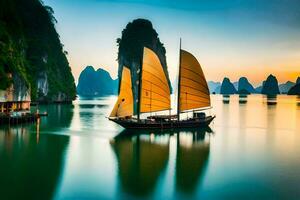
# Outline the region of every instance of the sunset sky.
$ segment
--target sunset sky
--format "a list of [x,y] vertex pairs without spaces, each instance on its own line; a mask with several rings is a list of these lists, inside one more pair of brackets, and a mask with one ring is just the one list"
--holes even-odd
[[118,65],[116,60],[117,52],[116,38],[121,37],[121,32],[129,21],[138,18],[145,18],[151,21],[167,51],[167,62],[172,82],[174,80],[178,70],[178,58],[179,38],[182,38],[182,48],[191,52],[197,57],[204,70],[207,80],[221,81],[225,75],[235,82],[240,76],[246,76],[254,85],[258,85],[271,73],[277,76],[279,82],[294,81],[300,74],[300,1],[296,0],[170,0],[157,0],[145,1],[141,0],[43,0],[44,4],[51,6],[54,10],[57,21],[56,27],[65,49],[69,53],[68,57],[76,82],[80,73],[88,64],[97,68],[101,67],[110,72],[113,78],[116,78]]

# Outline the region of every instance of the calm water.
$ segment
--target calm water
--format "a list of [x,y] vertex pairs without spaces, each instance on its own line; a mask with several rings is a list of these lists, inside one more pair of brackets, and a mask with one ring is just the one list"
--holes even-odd
[[84,99],[79,100],[70,105],[51,105],[38,107],[42,111],[48,111],[49,116],[42,119],[39,125],[25,125],[17,127],[0,127],[0,199],[165,199],[181,199],[185,198],[196,199],[203,198],[207,199],[242,198],[277,199],[281,198],[300,199],[300,98],[284,96],[269,99],[258,95],[245,98],[237,96],[226,98],[219,96],[213,96],[213,112],[217,117],[210,129],[198,130],[169,131],[159,135],[147,132],[136,133],[125,131],[105,118],[111,110],[115,97],[109,97],[90,100]]

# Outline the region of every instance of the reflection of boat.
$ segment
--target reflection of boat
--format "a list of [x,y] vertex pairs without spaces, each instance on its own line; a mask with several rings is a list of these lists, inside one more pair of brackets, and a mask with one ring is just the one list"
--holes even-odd
[[[158,135],[174,135],[174,134],[183,132],[184,133],[199,133],[196,135],[205,135],[205,133],[213,134],[213,130],[208,126],[207,127],[199,128],[181,128],[175,129],[177,128],[172,129],[168,129],[164,130],[158,129],[151,130],[147,129],[141,130],[124,130],[115,137],[116,139],[125,137],[141,135],[149,135],[153,134]],[[200,133],[202,134],[199,134]]]
[[198,184],[201,178],[204,174],[208,161],[210,146],[209,141],[204,141],[206,132],[205,130],[197,130],[199,131],[191,132],[181,133],[177,135],[177,139],[176,174],[176,187],[180,190],[184,192],[193,192]]
[[115,138],[111,143],[119,163],[118,165],[119,169],[119,177],[123,188],[125,192],[132,195],[143,196],[151,193],[154,189],[158,179],[162,171],[166,166],[169,156],[169,137],[165,136],[163,139],[157,140],[150,135],[140,135],[132,134],[125,130],[120,136]]
[[[167,168],[169,156],[172,152],[176,153],[176,162],[175,169],[176,187],[183,192],[193,192],[196,187],[199,183],[205,172],[205,169],[208,162],[210,144],[209,143],[208,133],[212,133],[212,129],[208,128],[188,129],[166,130],[162,131],[158,130],[124,130],[111,141],[111,145],[117,157],[119,169],[119,177],[123,190],[130,195],[139,196],[143,196],[150,195],[154,190],[161,175],[162,177],[162,171]],[[170,138],[177,140],[177,142],[170,146]],[[177,151],[171,151],[174,146]]]
[[[144,47],[141,67],[141,71],[138,72],[139,80],[137,83],[132,83],[131,73],[130,69],[124,66],[123,69],[120,81],[119,95],[116,103],[110,115],[109,119],[122,126],[129,129],[142,129],[146,128],[155,129],[195,127],[201,127],[208,126],[215,116],[206,116],[203,110],[209,109],[211,105],[208,86],[204,75],[200,65],[196,58],[190,53],[180,48],[179,59],[179,79],[178,84],[177,115],[171,115],[170,85],[160,61],[157,55],[151,49]],[[186,113],[189,112],[193,112],[193,116],[186,119],[180,119],[180,113]],[[134,101],[133,84],[137,84],[139,88],[138,91],[138,98]],[[152,116],[153,112],[167,111],[165,110],[169,110],[169,115],[156,115]],[[141,119],[140,116],[144,113],[151,114],[145,119]]]

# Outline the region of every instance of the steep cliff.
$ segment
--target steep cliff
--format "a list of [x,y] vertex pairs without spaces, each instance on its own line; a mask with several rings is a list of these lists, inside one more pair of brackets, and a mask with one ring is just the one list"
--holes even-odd
[[84,96],[101,96],[106,95],[117,94],[118,86],[118,80],[113,80],[108,72],[104,70],[99,68],[96,72],[92,66],[87,66],[81,73],[78,81],[77,92],[79,95]]
[[[2,0],[0,3],[0,51],[1,55],[0,60],[0,89],[7,89],[11,84],[16,85],[22,84],[22,87],[16,87],[24,90],[24,87],[31,91],[31,99],[42,101],[68,101],[74,99],[76,94],[76,90],[74,81],[68,61],[66,57],[67,53],[63,50],[63,46],[55,29],[56,20],[53,16],[53,10],[49,7],[44,5],[38,0]],[[6,74],[14,74],[11,78]],[[12,77],[19,77],[17,80]],[[15,91],[22,94],[22,91]]]
[[246,77],[241,77],[238,82],[238,93],[240,94],[244,94],[244,93],[248,94],[252,93],[256,93],[256,91],[252,85],[251,85]]
[[[158,34],[153,27],[151,21],[144,19],[136,19],[126,25],[126,28],[122,32],[122,37],[117,39],[117,43],[119,47],[118,52],[118,64],[119,62],[118,76],[120,80],[122,70],[125,65],[131,69],[132,81],[132,85],[135,102],[137,102],[138,96],[138,73],[140,70],[142,61],[143,49],[145,47],[152,49],[158,56],[163,67],[165,73],[170,84],[169,76],[167,70],[166,55],[166,51],[163,45],[158,37]],[[134,107],[136,108],[136,104]]]
[[279,88],[278,86],[278,82],[275,76],[271,75],[269,75],[267,79],[265,80],[267,81],[264,81],[261,93],[267,95],[275,95],[280,94]]
[[293,87],[292,86],[288,92],[288,95],[300,95],[300,77],[298,77],[296,81],[296,83]]
[[236,94],[237,92],[234,86],[230,81],[228,77],[227,79],[226,76],[223,80],[221,87],[221,89],[220,93],[223,94],[227,95]]

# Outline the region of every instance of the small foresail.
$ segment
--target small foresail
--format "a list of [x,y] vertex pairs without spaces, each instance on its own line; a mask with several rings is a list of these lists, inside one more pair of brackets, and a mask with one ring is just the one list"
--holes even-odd
[[141,90],[140,103],[140,112],[143,113],[159,111],[167,110],[171,109],[170,94],[170,87],[166,75],[164,71],[161,63],[157,55],[153,51],[148,48],[144,47],[143,61],[142,66]]
[[203,108],[210,107],[211,103],[210,100],[210,96],[208,86],[203,72],[199,63],[195,57],[190,53],[184,50],[180,50],[180,69],[179,76],[180,74],[179,81],[180,79],[179,88],[179,111],[182,112],[187,110]]
[[110,115],[110,117],[123,117],[132,116],[133,114],[133,98],[132,85],[130,69],[124,66],[123,69],[121,78],[120,89],[119,95],[116,103]]

